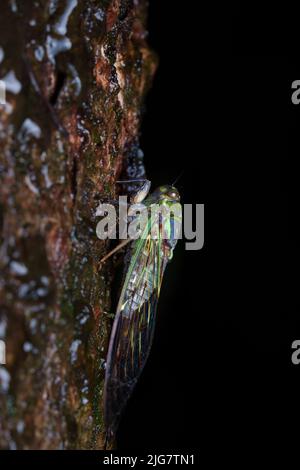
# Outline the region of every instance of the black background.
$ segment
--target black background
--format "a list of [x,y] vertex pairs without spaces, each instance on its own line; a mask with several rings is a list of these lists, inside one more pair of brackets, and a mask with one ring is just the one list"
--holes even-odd
[[287,36],[285,27],[290,25],[296,37],[298,29],[292,14],[268,5],[262,6],[247,2],[233,5],[233,18],[224,20],[226,35],[203,14],[191,8],[171,9],[169,2],[150,0],[149,42],[159,55],[160,65],[148,97],[141,137],[148,177],[157,185],[171,182],[183,168],[184,174],[178,185],[184,203],[205,203],[205,247],[197,252],[185,251],[183,241],[178,246],[166,273],[158,311],[157,328],[152,352],[144,372],[124,415],[118,434],[119,448],[161,449],[165,448],[224,449],[233,454],[237,446],[244,446],[250,451],[291,432],[291,422],[296,422],[300,367],[291,363],[291,341],[300,338],[298,287],[299,251],[297,168],[300,116],[300,109],[291,104],[291,82],[300,78],[300,58],[289,31]]

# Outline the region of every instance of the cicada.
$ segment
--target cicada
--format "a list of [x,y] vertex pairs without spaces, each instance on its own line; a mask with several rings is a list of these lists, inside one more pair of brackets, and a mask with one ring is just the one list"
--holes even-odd
[[[117,429],[122,412],[135,386],[147,360],[152,342],[158,301],[165,269],[173,254],[181,229],[181,215],[180,194],[173,185],[160,186],[149,196],[150,182],[146,180],[133,199],[134,202],[142,202],[147,212],[146,221],[143,225],[142,233],[138,239],[130,240],[127,267],[110,338],[107,358],[104,391],[104,415],[106,427],[107,441],[113,440]],[[102,259],[107,259],[111,254],[117,251],[118,247]],[[123,242],[118,246],[125,246]],[[142,216],[137,214],[137,218]]]

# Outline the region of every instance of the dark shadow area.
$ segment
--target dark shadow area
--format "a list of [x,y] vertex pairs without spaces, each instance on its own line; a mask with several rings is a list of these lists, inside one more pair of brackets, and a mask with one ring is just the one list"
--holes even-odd
[[172,181],[183,168],[185,173],[178,186],[186,203],[205,203],[205,247],[198,252],[186,251],[183,242],[178,246],[166,274],[158,310],[156,335],[149,361],[126,411],[119,430],[119,448],[177,448],[224,449],[230,453],[237,447],[251,449],[265,446],[267,440],[278,439],[292,409],[289,395],[299,381],[297,368],[291,364],[291,342],[300,337],[299,304],[296,287],[299,280],[291,271],[300,265],[295,223],[297,216],[296,180],[295,160],[298,147],[299,110],[292,109],[290,102],[290,81],[299,78],[300,71],[294,59],[284,54],[278,32],[283,22],[273,7],[274,21],[266,18],[263,12],[250,3],[233,9],[232,48],[231,53],[215,55],[210,50],[211,42],[200,43],[199,26],[190,11],[172,9],[172,15],[165,2],[150,1],[149,38],[161,61],[148,99],[142,129],[142,144],[148,176],[156,185]]

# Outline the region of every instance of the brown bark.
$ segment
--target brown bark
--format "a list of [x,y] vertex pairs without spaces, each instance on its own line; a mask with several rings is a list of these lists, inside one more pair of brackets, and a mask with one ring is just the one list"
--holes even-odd
[[155,68],[155,60],[146,43],[145,19],[147,4],[146,0],[50,0],[30,1],[6,0],[1,3],[0,28],[0,42],[3,58],[0,64],[0,78],[7,84],[7,105],[0,106],[1,236],[0,269],[0,329],[7,348],[7,364],[0,369],[0,447],[24,449],[102,449],[104,444],[102,397],[104,370],[111,320],[107,314],[110,310],[110,289],[113,273],[109,263],[98,272],[97,267],[99,260],[108,249],[108,244],[97,239],[95,209],[101,200],[115,197],[115,183],[129,158],[139,153],[138,136],[143,98]]

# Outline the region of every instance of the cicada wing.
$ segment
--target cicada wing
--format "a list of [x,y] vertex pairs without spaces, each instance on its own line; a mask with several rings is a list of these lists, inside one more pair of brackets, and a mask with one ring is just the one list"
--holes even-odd
[[114,434],[118,424],[123,408],[128,400],[146,362],[152,344],[158,298],[163,275],[168,259],[163,254],[164,245],[162,240],[154,240],[149,236],[145,239],[140,239],[136,244],[132,261],[126,276],[112,330],[107,360],[104,395],[105,419],[108,432]]

